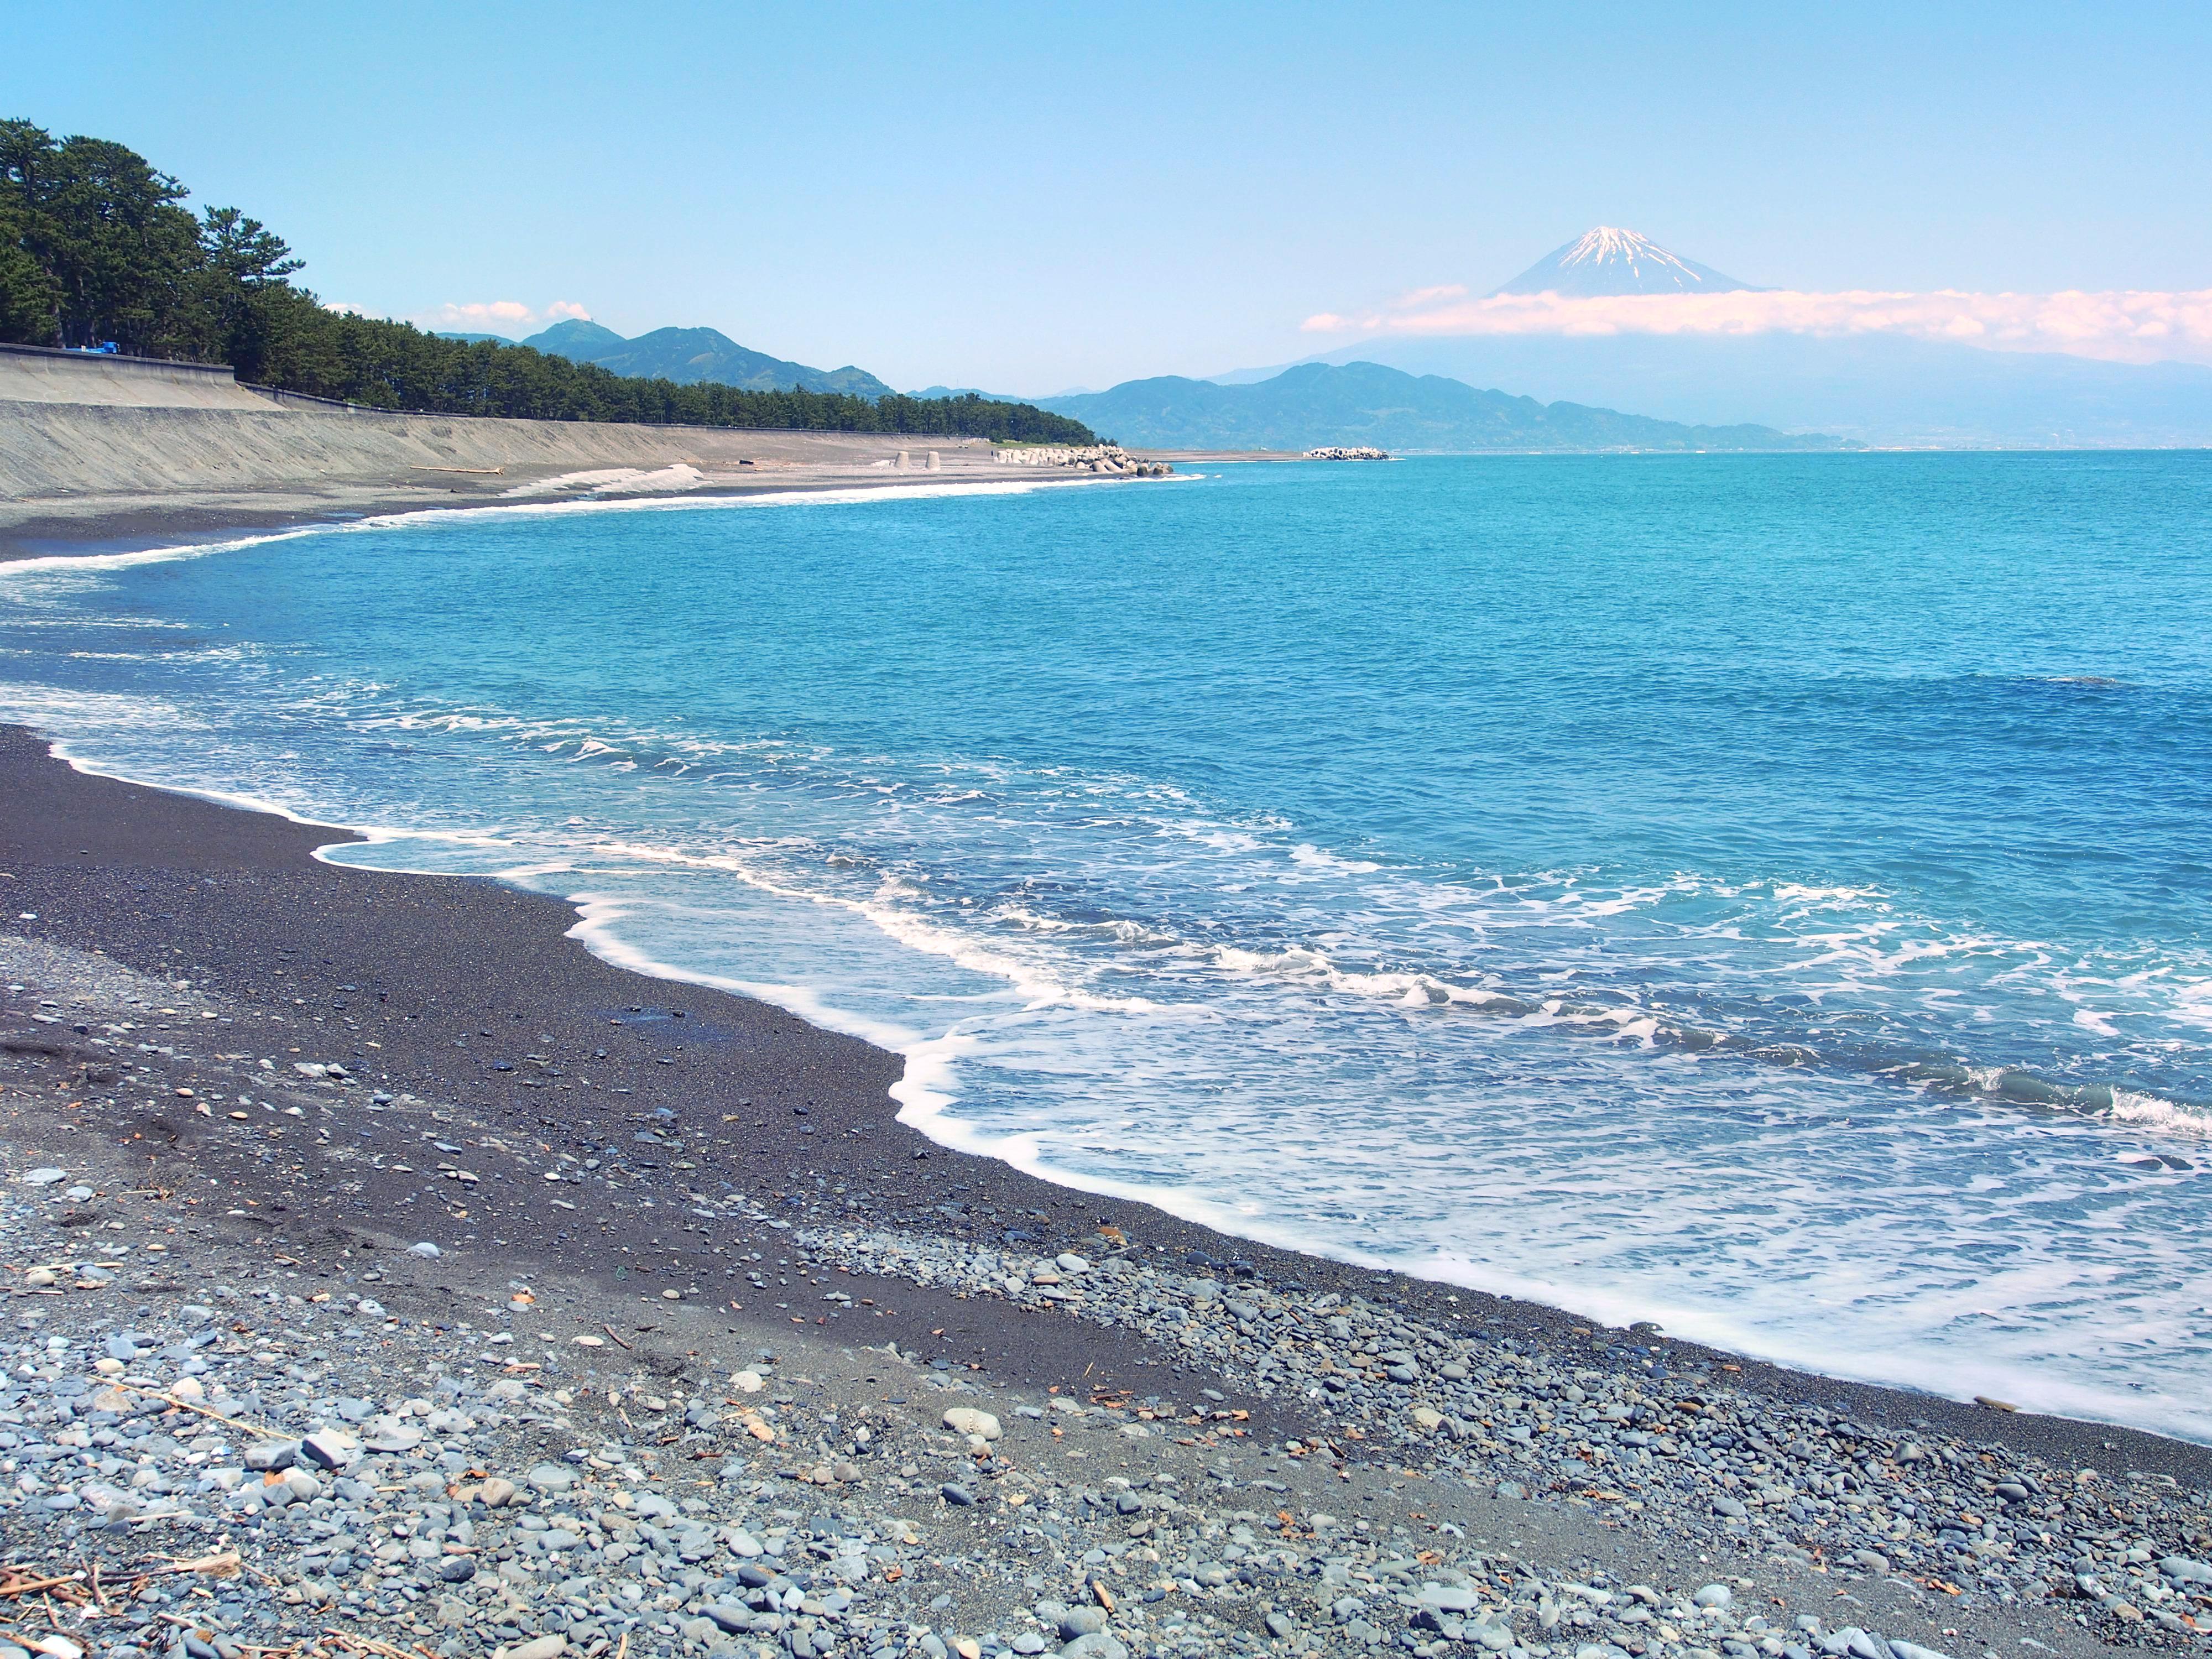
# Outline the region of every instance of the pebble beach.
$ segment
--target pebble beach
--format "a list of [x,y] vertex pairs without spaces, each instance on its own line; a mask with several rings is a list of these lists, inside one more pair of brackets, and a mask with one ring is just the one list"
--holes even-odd
[[2115,1429],[1832,1382],[1553,1310],[1262,1248],[931,1146],[894,1119],[895,1059],[742,1000],[638,979],[568,942],[565,907],[478,882],[339,870],[307,858],[325,831],[75,774],[20,731],[1,743],[0,1199],[7,1299],[0,1345],[0,1654],[221,1656],[896,1655],[1503,1654],[1509,1659],[1906,1659],[2197,1649],[2212,1625],[2212,1459],[2199,1447]]

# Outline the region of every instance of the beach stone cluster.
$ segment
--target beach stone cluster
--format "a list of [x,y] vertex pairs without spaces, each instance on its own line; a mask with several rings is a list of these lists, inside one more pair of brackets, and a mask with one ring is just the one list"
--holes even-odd
[[[440,1372],[435,1335],[393,1321],[336,1332],[356,1350],[372,1329],[392,1328],[374,1364],[276,1362],[238,1316],[283,1317],[264,1297],[222,1285],[210,1298],[129,1326],[83,1317],[107,1297],[67,1299],[38,1323],[52,1333],[14,1344],[0,1400],[0,1517],[17,1557],[88,1593],[92,1562],[104,1563],[100,1617],[77,1627],[108,1654],[237,1658],[326,1630],[451,1656],[490,1650],[520,1659],[579,1653],[869,1655],[1210,1653],[1259,1642],[1299,1652],[1398,1645],[1421,1653],[1696,1652],[1740,1637],[1791,1657],[1863,1652],[1862,1632],[1771,1632],[1755,1613],[1739,1619],[1723,1584],[1678,1594],[1567,1580],[1522,1559],[1413,1551],[1315,1512],[1287,1528],[1263,1508],[1271,1483],[1209,1470],[1056,1481],[991,1454],[1005,1431],[994,1413],[965,1404],[868,1427],[852,1401],[800,1398],[765,1363],[731,1386],[732,1411],[706,1395],[629,1395],[640,1412],[634,1439],[579,1435],[573,1393]],[[979,1636],[944,1630],[897,1583],[928,1559],[1002,1592]],[[735,1452],[773,1413],[775,1438],[842,1455],[825,1473]],[[1061,1401],[1028,1410],[1122,1441],[1129,1425],[1105,1408]],[[1023,1517],[1007,1540],[971,1540],[963,1518],[981,1509]],[[313,1424],[298,1435],[256,1435],[240,1420]],[[345,1312],[372,1322],[383,1310],[364,1297]],[[1927,1659],[1910,1644],[1880,1650],[1883,1659]],[[861,1475],[886,1449],[908,1462]],[[934,1378],[945,1398],[971,1392]]]
[[1996,1443],[1956,1441],[1919,1424],[1902,1430],[1760,1395],[1717,1370],[1678,1370],[1656,1329],[1622,1333],[1609,1369],[1576,1364],[1511,1339],[1453,1334],[1364,1297],[1274,1287],[1228,1263],[1163,1263],[1127,1246],[1048,1258],[902,1231],[816,1231],[803,1237],[819,1256],[842,1267],[1022,1302],[1131,1330],[1271,1400],[1285,1398],[1506,1495],[1558,1494],[1623,1523],[1660,1528],[1753,1556],[1777,1556],[1938,1588],[1964,1601],[2063,1599],[2141,1638],[2150,1630],[2191,1641],[2212,1627],[2212,1582],[2196,1577],[2212,1550],[2212,1495],[2144,1472],[2118,1480],[2094,1470],[2059,1468]]
[[[1674,1585],[1622,1582],[1468,1538],[1461,1528],[1346,1518],[1328,1505],[1379,1449],[1388,1395],[1331,1431],[1255,1443],[1209,1386],[1144,1402],[994,1395],[953,1370],[901,1364],[888,1389],[826,1376],[824,1345],[657,1370],[580,1337],[519,1357],[511,1317],[561,1293],[520,1287],[462,1327],[412,1316],[373,1268],[332,1282],[234,1252],[203,1279],[114,1247],[100,1278],[88,1253],[10,1273],[0,1393],[0,1522],[9,1583],[54,1581],[60,1628],[11,1627],[14,1650],[72,1659],[58,1642],[124,1659],[246,1659],[304,1643],[331,1654],[661,1656],[1126,1656],[1398,1651],[1526,1659],[1927,1658],[1936,1650],[1810,1615],[1769,1620],[1737,1573]],[[966,1253],[959,1270],[994,1267],[999,1292],[1090,1299],[1127,1275],[1131,1323],[1178,1344],[1188,1324],[1258,1323],[1285,1298],[1250,1282],[1160,1295],[1141,1271],[1072,1253],[1018,1264]],[[46,1167],[12,1172],[0,1220],[21,1237],[101,1194]],[[1414,1333],[1380,1328],[1382,1365],[1455,1364]],[[1408,1416],[1389,1458],[1476,1444]],[[2151,1580],[2191,1582],[2155,1561],[2103,1568],[2141,1601]],[[954,1252],[898,1243],[912,1271],[954,1272]]]
[[[2157,1475],[2065,1468],[2002,1445],[1782,1401],[1647,1328],[1606,1334],[1586,1349],[1438,1323],[1387,1294],[1310,1290],[1243,1261],[1140,1247],[1116,1231],[1008,1249],[916,1231],[784,1220],[738,1191],[684,1191],[685,1226],[712,1237],[765,1229],[791,1253],[793,1307],[745,1323],[662,1290],[639,1325],[549,1261],[422,1238],[289,1246],[244,1212],[99,1170],[90,1139],[42,1132],[35,1156],[1,1141],[0,1659],[270,1659],[270,1654],[509,1659],[930,1656],[1498,1655],[1516,1659],[1972,1659],[1928,1613],[2030,1610],[2092,1643],[2194,1650],[2212,1607],[2204,1495]],[[860,1285],[836,1270],[1001,1303],[1050,1346],[1058,1319],[1111,1329],[1147,1386],[1086,1392],[1006,1387],[952,1358],[841,1343]],[[292,1094],[367,1092],[333,1061],[286,1059]],[[1607,1534],[1665,1541],[1668,1571],[1602,1554]],[[70,1018],[25,989],[33,1033]],[[202,1017],[183,988],[166,988],[161,1012]],[[627,1281],[609,1292],[634,1310],[649,1299]]]

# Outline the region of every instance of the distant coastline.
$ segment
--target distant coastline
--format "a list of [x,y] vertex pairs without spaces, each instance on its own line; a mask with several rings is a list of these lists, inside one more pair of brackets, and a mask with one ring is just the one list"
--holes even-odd
[[1310,451],[1317,448],[1379,448],[1393,453],[1798,453],[1863,448],[1857,441],[1821,433],[1794,433],[1760,424],[1689,424],[1574,402],[1547,403],[1437,375],[1415,375],[1372,362],[1300,364],[1266,380],[1233,385],[1171,375],[1130,381],[1105,392],[1040,399],[1037,406],[1146,450]]
[[[804,491],[1028,486],[1079,480],[1060,470],[1012,470],[994,462],[992,444],[980,438],[714,428],[319,411],[275,404],[175,407],[0,400],[0,562],[75,552],[104,552],[407,513],[594,499],[672,501]],[[910,471],[896,465],[902,450],[915,457]],[[1110,473],[1081,475],[1085,483],[1111,480]]]

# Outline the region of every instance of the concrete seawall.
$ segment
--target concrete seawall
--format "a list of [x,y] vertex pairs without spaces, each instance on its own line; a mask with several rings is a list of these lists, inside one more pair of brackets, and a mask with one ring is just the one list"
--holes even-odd
[[260,410],[274,408],[270,400],[238,384],[230,366],[202,365],[0,343],[0,400],[47,404]]
[[[0,498],[23,501],[42,498],[200,490],[242,491],[348,484],[426,483],[441,469],[504,469],[519,474],[621,466],[659,468],[685,461],[717,472],[750,463],[766,476],[792,466],[866,469],[915,441],[897,434],[805,433],[314,411],[296,409],[105,406],[76,404],[0,402]],[[989,445],[982,440],[930,439],[945,450],[969,452],[988,463]]]
[[[122,543],[392,512],[561,498],[601,491],[627,496],[750,494],[765,490],[914,486],[951,474],[1004,479],[987,440],[917,434],[826,433],[504,419],[379,412],[239,385],[229,368],[0,346],[0,561],[56,551],[88,542]],[[920,444],[943,458],[944,473],[901,473],[896,457]]]

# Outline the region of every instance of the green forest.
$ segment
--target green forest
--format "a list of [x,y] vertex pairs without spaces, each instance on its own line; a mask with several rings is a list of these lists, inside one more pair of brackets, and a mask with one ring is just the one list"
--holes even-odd
[[557,420],[970,435],[996,440],[1090,444],[1097,440],[1084,424],[1025,404],[968,397],[939,399],[742,390],[723,386],[623,377],[521,346],[446,340],[407,324],[333,312],[293,278],[304,267],[283,239],[235,208],[188,209],[189,190],[124,145],[106,139],[54,137],[26,120],[0,120],[0,342],[83,349],[112,342],[129,355],[231,364],[242,381],[386,410]]

